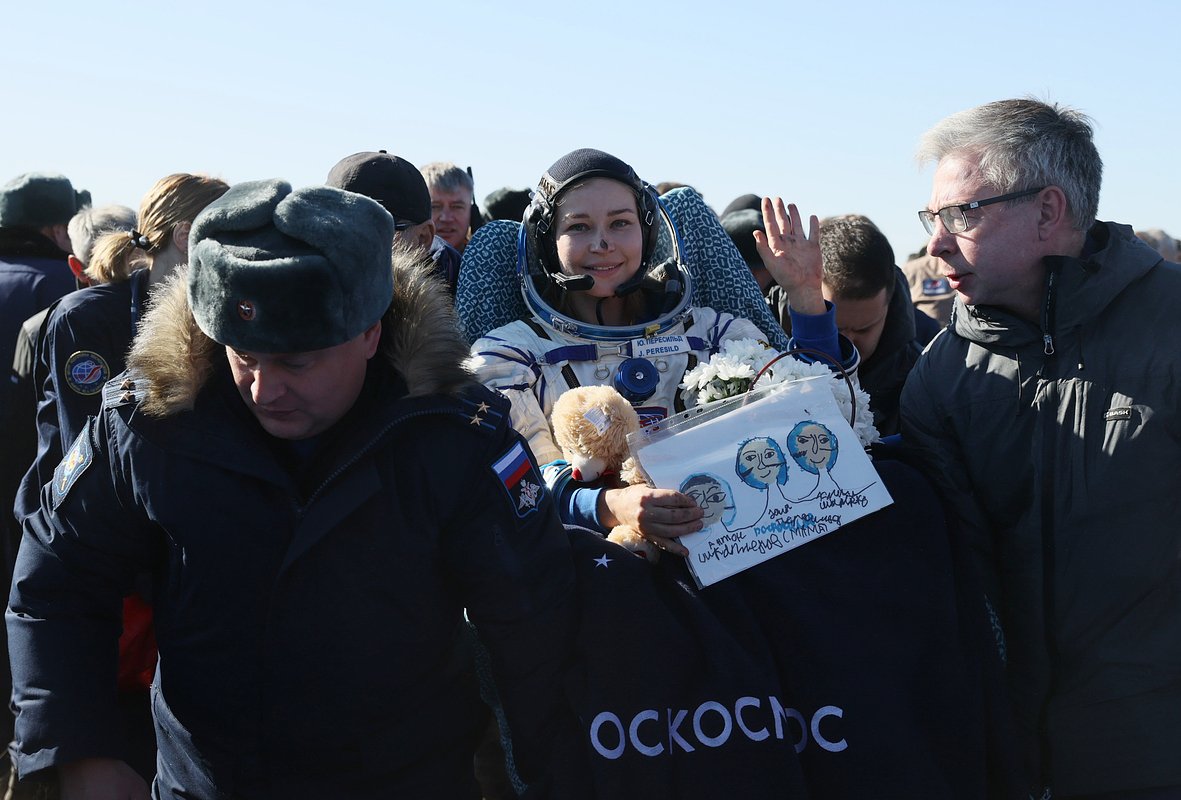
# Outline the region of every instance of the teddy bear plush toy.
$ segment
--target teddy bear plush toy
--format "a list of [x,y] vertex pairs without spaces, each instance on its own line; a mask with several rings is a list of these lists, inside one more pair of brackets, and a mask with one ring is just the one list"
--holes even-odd
[[[551,426],[556,444],[562,450],[564,459],[571,465],[573,480],[581,482],[603,481],[603,485],[613,488],[644,481],[628,451],[627,435],[640,429],[639,417],[629,402],[613,388],[608,386],[582,386],[565,391],[556,401],[551,414]],[[659,549],[630,526],[616,526],[608,535],[608,539],[652,561],[658,557]]]

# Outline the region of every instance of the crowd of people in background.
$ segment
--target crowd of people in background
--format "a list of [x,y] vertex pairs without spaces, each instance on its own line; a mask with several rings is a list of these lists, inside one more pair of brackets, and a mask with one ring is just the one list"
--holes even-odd
[[[779,198],[745,194],[716,211],[689,184],[646,182],[622,157],[586,147],[555,158],[532,189],[503,187],[477,199],[472,171],[443,161],[417,166],[386,150],[357,152],[325,166],[324,184],[295,189],[280,178],[239,183],[187,172],[163,176],[137,203],[98,207],[64,175],[29,171],[0,187],[0,360],[12,373],[0,390],[0,543],[9,585],[4,679],[14,713],[1,715],[9,798],[518,797],[1073,798],[1077,800],[1181,800],[1181,341],[1172,307],[1181,292],[1180,242],[1160,229],[1096,221],[1102,165],[1085,115],[1036,100],[1003,100],[949,116],[923,136],[919,156],[937,166],[930,198],[913,198],[928,242],[904,259],[850,196],[848,213],[817,219]],[[693,584],[678,539],[702,529],[702,508],[680,491],[610,478],[584,483],[555,442],[549,415],[564,390],[598,384],[614,386],[649,425],[693,406],[684,374],[739,339],[847,374],[867,393],[879,441],[868,449],[895,505],[711,588]],[[626,525],[661,552],[628,551],[604,537]],[[638,344],[656,335],[669,347],[656,359]]]

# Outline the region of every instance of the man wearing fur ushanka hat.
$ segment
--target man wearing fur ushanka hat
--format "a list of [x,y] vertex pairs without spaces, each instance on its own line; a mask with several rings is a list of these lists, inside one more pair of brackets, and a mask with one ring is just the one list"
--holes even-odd
[[66,792],[90,787],[94,797],[149,797],[146,785],[116,756],[115,655],[121,597],[136,573],[152,573],[160,657],[152,701],[160,750],[155,795],[212,798],[473,797],[472,750],[485,718],[460,646],[464,607],[485,641],[513,735],[516,764],[526,779],[548,760],[539,721],[553,719],[558,667],[570,649],[569,547],[529,449],[508,424],[508,401],[478,385],[460,365],[468,349],[456,331],[448,297],[418,255],[391,250],[393,219],[370,198],[328,187],[298,189],[276,180],[238,184],[196,218],[190,234],[190,268],[160,289],[132,347],[128,371],[106,385],[102,407],[59,465],[36,513],[26,518],[8,620],[18,718],[16,763],[22,775],[58,768]]

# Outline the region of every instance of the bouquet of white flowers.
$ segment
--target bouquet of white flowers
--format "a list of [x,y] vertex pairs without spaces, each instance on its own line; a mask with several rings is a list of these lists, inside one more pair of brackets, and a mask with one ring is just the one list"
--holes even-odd
[[[711,357],[708,362],[702,363],[685,373],[681,388],[695,393],[696,404],[700,405],[740,395],[750,390],[757,376],[778,354],[756,339],[740,339],[724,342],[720,351]],[[852,397],[849,385],[840,374],[834,372],[822,362],[808,363],[789,356],[777,360],[758,379],[759,387],[813,377],[828,377],[831,390],[845,418],[849,421],[864,447],[879,440],[880,436],[874,425],[869,407],[869,397],[856,383],[852,383]],[[855,421],[853,416],[854,403],[857,411]]]

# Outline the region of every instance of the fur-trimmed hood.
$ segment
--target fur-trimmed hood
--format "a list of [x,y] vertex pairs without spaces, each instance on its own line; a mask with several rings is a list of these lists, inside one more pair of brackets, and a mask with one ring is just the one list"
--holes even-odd
[[[475,382],[472,373],[462,366],[470,351],[459,331],[456,315],[445,286],[434,277],[429,256],[417,250],[397,245],[392,255],[393,299],[383,318],[382,339],[376,356],[395,370],[406,383],[409,395],[452,394]],[[180,270],[152,292],[150,308],[141,322],[128,358],[128,367],[151,381],[142,409],[151,416],[163,417],[191,408],[222,354],[222,346],[205,335],[195,322],[187,297],[187,269]]]

